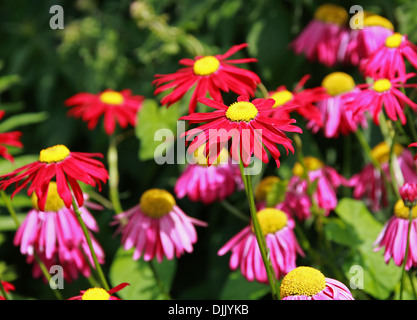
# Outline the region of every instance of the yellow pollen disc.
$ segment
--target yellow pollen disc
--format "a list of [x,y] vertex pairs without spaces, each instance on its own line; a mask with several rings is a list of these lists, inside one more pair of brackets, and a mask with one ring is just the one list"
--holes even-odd
[[[277,232],[286,226],[288,221],[288,218],[285,212],[275,208],[266,208],[258,211],[257,216],[262,233],[264,236],[268,234]],[[254,231],[254,228],[252,224],[252,231]]]
[[150,189],[143,193],[140,199],[140,207],[143,213],[148,216],[154,218],[159,218],[169,213],[176,204],[175,199],[169,192],[162,189],[158,189],[154,188],[155,189]]
[[63,160],[69,156],[70,152],[68,148],[66,146],[62,145],[55,145],[55,146],[44,149],[40,151],[39,161],[45,163],[59,162]]
[[114,91],[106,91],[100,94],[100,100],[104,103],[112,105],[119,105],[123,103],[124,99],[123,95],[121,93]]
[[110,296],[110,295],[105,289],[101,288],[91,288],[87,290],[86,290],[84,294],[82,296],[82,300],[109,300]]
[[[394,214],[399,218],[400,218],[408,220],[409,218],[409,208],[405,206],[405,205],[402,199],[399,199],[396,203],[394,207]],[[412,209],[412,217],[413,219],[417,218],[417,206],[414,206]]]
[[386,47],[391,48],[397,48],[401,45],[403,38],[403,36],[399,33],[395,33],[392,35],[387,37],[385,41],[385,43]]
[[264,178],[263,178],[258,185],[255,190],[255,197],[256,201],[260,201],[261,202],[266,200],[267,195],[273,186],[281,180],[278,177],[274,176],[268,176]]
[[[314,157],[309,156],[304,158],[304,164],[308,172],[309,171],[314,171],[320,169],[324,167],[324,163],[320,160]],[[304,174],[304,169],[302,164],[298,162],[296,162],[292,170],[293,174],[297,176],[302,177]]]
[[[57,191],[57,187],[56,182],[52,181],[49,184],[46,203],[45,204],[44,211],[56,212],[60,209],[64,207],[64,202],[59,195]],[[37,204],[38,202],[38,198],[35,193],[32,193],[31,197],[31,201],[33,206],[36,210],[40,210]]]
[[390,90],[392,85],[391,86],[391,82],[387,79],[380,79],[376,81],[375,81],[373,85],[373,88],[376,92],[381,93]]
[[[201,145],[200,147],[196,149],[193,155],[196,162],[196,164],[203,166],[207,166],[208,158],[204,154],[205,145]],[[224,149],[221,150],[219,155],[217,159],[211,165],[228,164],[229,154],[228,150],[224,148]]]
[[234,122],[238,122],[242,121],[249,122],[255,118],[257,116],[258,112],[257,108],[252,103],[244,101],[238,101],[229,106],[226,112],[226,116],[229,120]]
[[337,5],[331,4],[323,4],[317,8],[314,14],[314,18],[323,22],[330,23],[338,24],[339,25],[343,25],[347,23],[348,19],[348,12],[342,7]]
[[275,105],[274,103],[273,108],[275,108],[283,105],[288,102],[293,98],[293,94],[289,91],[287,90],[284,90],[276,92],[275,93],[271,95],[271,98],[275,100]]
[[[376,161],[380,164],[386,163],[390,160],[389,159],[390,148],[386,142],[384,141],[375,146],[371,151],[371,154]],[[397,156],[401,155],[404,149],[401,145],[395,143],[393,153]]]
[[320,271],[312,267],[300,266],[290,271],[283,279],[280,286],[280,295],[282,299],[288,296],[299,296],[303,295],[311,297],[315,295],[324,290],[326,286],[326,282],[325,277]]
[[323,80],[321,85],[325,88],[328,94],[332,96],[336,96],[343,93],[351,91],[355,87],[355,83],[353,78],[349,74],[342,72],[334,72],[327,75]]
[[205,56],[195,61],[193,68],[195,74],[197,75],[204,76],[209,75],[217,71],[220,65],[220,63],[218,59],[213,56]]
[[381,16],[377,15],[368,15],[370,16],[365,16],[363,21],[363,25],[368,27],[377,26],[383,27],[390,30],[394,30],[394,27],[392,23],[387,19]]

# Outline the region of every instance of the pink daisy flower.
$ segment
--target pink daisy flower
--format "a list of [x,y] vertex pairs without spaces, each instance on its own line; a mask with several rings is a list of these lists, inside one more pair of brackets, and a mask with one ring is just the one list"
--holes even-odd
[[131,284],[128,283],[122,283],[109,290],[106,290],[103,288],[94,287],[87,290],[81,290],[79,295],[70,298],[67,300],[121,300],[121,299],[115,296],[112,295],[117,292],[118,292],[127,286]]
[[280,286],[280,292],[281,300],[355,300],[347,286],[337,280],[326,277],[318,270],[314,268],[305,266],[299,266],[288,273],[283,279]]
[[[34,208],[30,210],[22,223],[17,230],[13,241],[14,245],[20,247],[20,252],[27,256],[27,262],[30,263],[34,262],[34,252],[38,253],[47,266],[58,264],[64,268],[64,276],[67,282],[77,278],[79,272],[86,277],[91,276],[90,264],[95,265],[90,250],[82,229],[79,223],[73,208],[67,208],[57,192],[57,184],[51,181],[49,185],[47,199],[45,204],[45,208],[42,212],[37,205],[38,201],[35,193],[32,194],[31,198]],[[85,206],[78,207],[83,220],[88,228],[99,263],[104,263],[104,252],[99,244],[92,234],[92,232],[98,232],[99,228],[94,218]],[[42,272],[38,265],[34,264],[33,274],[35,278],[41,276]]]
[[133,96],[131,90],[126,89],[119,92],[108,89],[97,94],[82,92],[75,95],[65,101],[65,105],[72,108],[68,111],[68,115],[79,118],[88,123],[88,129],[93,130],[99,122],[100,118],[104,115],[104,128],[107,135],[111,135],[115,130],[117,121],[121,128],[126,128],[128,125],[135,126],[137,117],[137,113],[141,108],[144,100],[144,96]]
[[[262,232],[265,237],[266,245],[269,251],[269,258],[277,279],[282,277],[296,266],[296,262],[297,254],[304,256],[304,252],[299,245],[294,233],[295,222],[283,211],[273,208],[266,208],[258,211],[257,215]],[[255,233],[251,224],[243,229],[234,236],[217,252],[220,257],[231,250],[231,255],[229,265],[232,270],[239,268],[243,276],[249,281],[257,281],[261,283],[268,283],[268,279],[259,248]]]
[[410,73],[401,78],[394,78],[390,79],[386,78],[375,78],[372,83],[364,83],[357,86],[363,90],[361,90],[352,94],[353,99],[351,99],[348,109],[353,111],[354,116],[369,111],[371,114],[375,123],[379,126],[379,117],[383,108],[390,120],[397,121],[399,119],[403,125],[406,123],[406,117],[404,113],[405,105],[409,105],[414,111],[417,111],[417,104],[410,100],[400,89],[402,88],[417,87],[417,84],[407,84],[406,81],[417,74]]
[[338,50],[342,36],[347,32],[346,24],[348,20],[348,13],[343,7],[332,4],[323,4],[317,8],[314,14],[314,17],[290,45],[296,54],[304,54],[309,61],[317,61],[329,67],[334,66],[337,62],[337,56]]
[[121,242],[126,251],[134,247],[133,259],[137,260],[142,257],[145,261],[149,261],[156,257],[159,263],[165,257],[169,260],[182,255],[186,252],[191,253],[197,240],[197,234],[194,225],[203,226],[208,225],[204,222],[188,216],[176,205],[175,199],[168,191],[161,189],[148,189],[141,197],[138,205],[122,213],[115,216],[114,224],[120,224],[116,232],[122,234]]
[[243,183],[239,166],[233,163],[226,148],[222,150],[216,162],[207,167],[207,159],[203,154],[204,144],[194,153],[196,164],[188,164],[185,169],[177,180],[174,189],[176,197],[180,199],[186,196],[192,201],[200,201],[205,204],[209,204],[217,201],[221,201],[225,199],[236,191],[243,189]]
[[[10,146],[22,148],[23,144],[21,143],[20,138],[23,134],[19,131],[11,131],[13,132],[8,132],[0,133],[0,157],[2,157],[12,162],[14,161],[14,157],[9,154],[7,147]],[[4,110],[0,110],[0,119],[2,119],[5,113],[5,111]]]
[[[378,251],[383,247],[385,247],[384,258],[386,263],[388,264],[391,257],[397,266],[402,266],[404,260],[406,248],[409,224],[409,208],[405,206],[403,200],[401,199],[397,201],[394,207],[394,214],[384,226],[374,243],[375,248],[374,251]],[[410,233],[410,242],[409,249],[405,264],[405,269],[408,270],[412,267],[417,266],[417,207],[412,207],[412,217]]]
[[[349,179],[348,183],[353,189],[353,197],[359,200],[363,200],[366,205],[373,211],[379,211],[384,207],[388,206],[387,187],[380,171],[371,163],[369,163],[359,172],[355,174]],[[401,176],[396,177],[398,183],[401,185],[402,183],[417,182],[417,170],[411,152],[399,145],[395,145],[394,152],[397,158],[401,173]],[[385,174],[389,182],[391,178],[389,168],[389,156],[390,148],[384,141],[372,148],[372,155],[380,165]]]
[[[269,97],[276,101],[272,108],[274,109],[271,113],[271,117],[279,116],[281,118],[290,119],[290,112],[296,112],[305,118],[305,119],[314,123],[320,128],[323,124],[321,114],[319,109],[313,104],[328,97],[325,88],[319,87],[308,89],[303,89],[305,84],[311,76],[309,75],[304,75],[294,89],[291,91],[287,90],[286,86],[279,86],[275,91],[269,92]],[[284,112],[277,113],[275,109],[283,107],[284,108]]]
[[394,33],[386,38],[386,39],[382,46],[372,54],[362,66],[362,70],[365,75],[374,78],[389,78],[389,79],[397,77],[397,76],[401,78],[406,76],[406,59],[415,68],[417,68],[417,46],[408,40],[407,36],[399,33]]
[[414,204],[414,206],[416,205],[417,197],[417,182],[412,182],[408,183],[404,183],[399,189],[399,192],[402,199],[406,205],[407,206],[411,205],[409,204]]
[[[317,183],[316,188],[313,194],[313,198],[317,204],[319,208],[323,209],[326,216],[336,208],[338,202],[337,197],[337,191],[340,186],[349,186],[348,181],[333,168],[324,164],[322,161],[314,157],[305,157],[303,161],[306,168],[310,183]],[[290,179],[286,192],[285,205],[289,212],[295,216],[301,221],[311,216],[311,201],[307,193],[308,184],[306,178],[306,174],[302,165],[298,161],[293,168],[293,175]]]
[[357,88],[353,79],[350,75],[343,72],[334,72],[327,75],[322,81],[322,85],[328,95],[327,97],[316,102],[316,105],[320,112],[321,122],[323,126],[318,125],[316,121],[310,121],[306,126],[311,129],[314,134],[321,130],[327,138],[337,138],[340,134],[345,135],[356,131],[359,125],[366,128],[367,126],[367,119],[364,113],[359,113],[355,114],[352,110],[348,108],[349,104],[352,100],[351,94],[361,91]]
[[189,113],[194,113],[197,105],[197,100],[207,94],[216,101],[223,102],[221,92],[227,92],[231,91],[239,95],[245,95],[253,97],[257,86],[261,81],[258,75],[249,70],[235,67],[234,64],[238,64],[256,62],[257,60],[253,58],[247,58],[226,60],[231,56],[249,45],[245,43],[233,46],[225,53],[212,56],[198,56],[193,59],[181,59],[178,63],[187,66],[174,73],[164,75],[158,74],[154,75],[156,79],[152,82],[157,88],[154,93],[155,95],[163,92],[169,89],[174,89],[161,100],[161,104],[169,106],[182,99],[183,96],[195,86],[189,105]]

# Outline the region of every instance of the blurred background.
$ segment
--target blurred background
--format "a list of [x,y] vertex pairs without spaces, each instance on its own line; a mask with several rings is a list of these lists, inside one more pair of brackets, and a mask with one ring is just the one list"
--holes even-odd
[[[305,56],[296,56],[287,46],[311,19],[316,7],[325,2],[308,0],[287,1],[283,0],[201,0],[159,0],[53,1],[1,0],[0,8],[0,108],[6,110],[6,118],[27,114],[30,118],[21,118],[16,129],[23,132],[22,141],[25,148],[12,151],[16,159],[15,167],[36,160],[41,149],[57,144],[64,144],[74,151],[99,152],[106,154],[109,141],[101,123],[91,132],[82,120],[67,117],[64,101],[78,92],[97,93],[106,89],[120,90],[131,89],[134,94],[159,102],[160,98],[153,95],[154,87],[151,83],[155,74],[173,73],[180,68],[178,61],[183,58],[193,58],[199,54],[222,54],[235,44],[248,43],[249,47],[236,54],[235,58],[247,56],[257,58],[258,62],[246,67],[259,74],[266,88],[273,91],[282,84],[292,89],[305,73],[313,75],[307,86],[318,86],[325,75],[336,70],[344,71],[356,76],[358,71],[348,66],[328,67],[306,61]],[[219,204],[206,206],[183,199],[177,202],[188,215],[207,221],[209,228],[198,228],[199,239],[192,254],[187,254],[168,266],[172,297],[180,299],[262,298],[268,291],[267,286],[241,281],[237,272],[232,276],[227,264],[229,256],[217,257],[217,251],[225,242],[245,225]],[[176,120],[186,111],[186,103],[172,106],[167,112],[159,108],[147,114],[147,122],[126,130],[133,133],[118,146],[121,200],[125,209],[135,205],[143,191],[152,187],[162,187],[172,191],[175,182],[184,167],[177,165],[158,166],[153,159],[153,131],[165,125],[175,130]],[[14,283],[17,289],[15,295],[22,298],[53,299],[49,287],[31,276],[31,268],[13,244],[14,228],[1,219],[0,228],[0,278]],[[406,33],[412,42],[417,43],[417,1],[331,1],[348,9],[358,4],[389,19],[399,32]],[[303,143],[305,153],[318,154],[328,163],[340,169],[343,162],[343,137],[330,140],[304,132]],[[109,274],[121,243],[111,227],[112,211],[95,212],[102,230],[97,236],[106,253],[105,273]],[[64,29],[51,30],[49,23],[54,14],[49,11],[52,5],[61,5],[64,11]],[[266,171],[284,176],[289,173],[296,156],[283,154],[281,169],[269,165]],[[86,279],[80,279],[70,284],[66,283],[63,295],[69,297],[90,286]],[[244,192],[233,195],[229,201],[248,214]],[[15,203],[20,214],[24,214],[28,203],[23,194]],[[3,160],[0,164],[1,173],[9,172],[14,166]],[[362,164],[360,153],[351,171]],[[0,218],[7,218],[7,211],[2,207]],[[237,98],[232,94],[224,99],[232,101]],[[233,280],[240,284],[232,287]],[[107,196],[106,186],[102,195]],[[145,295],[137,298],[153,298]]]

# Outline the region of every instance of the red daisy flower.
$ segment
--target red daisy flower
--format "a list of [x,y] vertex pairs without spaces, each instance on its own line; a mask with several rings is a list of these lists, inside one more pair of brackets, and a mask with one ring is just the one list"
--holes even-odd
[[403,111],[406,103],[415,111],[417,111],[417,104],[410,100],[400,89],[410,87],[417,87],[417,84],[406,84],[405,82],[410,78],[416,75],[415,73],[409,73],[403,77],[391,78],[375,78],[373,82],[359,85],[357,87],[363,89],[352,94],[353,98],[348,108],[354,111],[354,115],[368,111],[372,114],[374,122],[379,126],[379,116],[383,106],[388,116],[392,121],[398,121],[398,116],[403,126],[406,122],[406,117]]
[[[29,197],[34,191],[38,199],[38,206],[41,211],[44,211],[47,198],[49,183],[52,178],[56,177],[57,189],[58,193],[68,209],[72,204],[72,191],[79,206],[83,206],[84,198],[83,193],[77,181],[78,180],[94,187],[97,185],[101,191],[101,182],[106,182],[108,178],[108,173],[103,164],[92,157],[104,157],[99,153],[94,153],[72,152],[64,145],[56,145],[40,151],[39,160],[17,169],[10,173],[0,176],[0,189],[4,190],[15,182],[16,188],[11,197],[31,183],[27,191]],[[68,182],[71,188],[69,188]]]
[[68,299],[69,300],[122,300],[119,298],[111,295],[121,290],[127,286],[131,284],[127,283],[122,283],[111,289],[106,291],[105,289],[96,287],[85,290],[80,291],[80,295],[75,296]]
[[393,78],[397,76],[402,77],[406,75],[406,69],[405,58],[409,61],[413,67],[417,68],[417,46],[408,40],[407,36],[399,33],[395,33],[387,37],[383,45],[371,55],[362,68],[365,75],[373,77],[382,77]]
[[[10,293],[8,292],[13,291],[15,290],[15,286],[14,285],[10,283],[5,281],[1,281],[1,285],[2,285],[6,293]],[[0,300],[6,300],[6,298],[0,295]]]
[[111,135],[115,130],[116,122],[123,128],[126,128],[128,125],[135,126],[137,117],[137,112],[141,109],[144,98],[143,96],[132,96],[131,90],[126,89],[119,92],[111,90],[106,90],[98,94],[94,94],[82,92],[75,95],[65,101],[66,107],[73,107],[67,114],[73,116],[76,118],[80,118],[88,123],[88,129],[92,130],[95,128],[101,116],[104,114],[104,127],[107,135]]
[[269,92],[270,98],[275,99],[274,109],[270,115],[275,118],[276,108],[287,107],[292,107],[283,112],[281,112],[279,116],[288,119],[290,118],[290,113],[294,111],[298,113],[306,119],[316,124],[320,128],[323,124],[321,113],[319,109],[313,104],[328,97],[328,95],[325,88],[319,87],[308,89],[303,89],[306,82],[310,79],[311,75],[304,75],[292,91],[287,90],[286,86],[279,86],[275,91]]
[[[12,146],[21,148],[24,146],[23,145],[19,140],[22,134],[22,133],[18,131],[14,131],[12,132],[0,133],[0,156],[12,162],[14,161],[14,159],[8,152],[8,150],[6,146]],[[0,119],[2,119],[5,113],[5,111],[4,110],[0,110]]]
[[173,88],[171,92],[161,100],[161,104],[169,106],[178,101],[195,85],[194,91],[189,104],[189,113],[193,113],[196,108],[198,98],[203,97],[208,93],[210,97],[217,101],[224,102],[220,91],[227,92],[232,91],[239,95],[253,96],[257,85],[261,82],[260,78],[254,72],[233,66],[233,64],[238,64],[256,62],[256,58],[246,58],[229,60],[225,60],[238,51],[248,46],[245,42],[244,44],[232,46],[227,52],[221,55],[207,56],[198,56],[193,59],[181,59],[178,63],[187,66],[174,73],[164,75],[156,74],[155,79],[152,83],[158,87],[153,94],[158,94],[167,90]]
[[[180,118],[180,120],[187,120],[191,123],[208,122],[199,127],[186,131],[183,135],[188,136],[187,139],[195,136],[189,147],[189,152],[193,152],[201,145],[206,143],[206,153],[209,167],[219,156],[220,151],[224,148],[230,139],[232,139],[231,152],[232,158],[237,161],[241,160],[246,167],[250,164],[250,158],[253,154],[265,163],[269,162],[269,158],[264,148],[268,149],[272,156],[275,160],[278,167],[280,166],[279,158],[280,154],[276,144],[280,144],[284,146],[288,153],[289,150],[294,151],[291,140],[284,133],[284,131],[295,132],[301,133],[303,131],[298,127],[291,125],[296,122],[294,119],[282,119],[278,116],[275,118],[268,117],[275,102],[273,99],[265,99],[259,98],[249,102],[248,96],[239,96],[236,102],[228,106],[220,102],[206,98],[199,98],[200,102],[217,110],[206,113],[194,113]],[[286,110],[286,108],[280,108],[277,112]]]

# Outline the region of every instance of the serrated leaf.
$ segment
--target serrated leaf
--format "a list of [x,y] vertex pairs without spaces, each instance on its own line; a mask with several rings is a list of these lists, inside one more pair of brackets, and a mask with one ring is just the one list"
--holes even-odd
[[[163,300],[167,298],[166,293],[169,293],[176,270],[176,260],[168,260],[164,259],[160,264],[156,261],[152,261],[159,279],[155,279],[150,263],[145,261],[142,259],[135,261],[132,257],[134,249],[129,250],[125,250],[121,247],[117,251],[110,269],[110,273],[109,274],[112,285],[115,286],[121,283],[126,282],[131,284],[117,294],[124,300]],[[161,284],[163,288],[160,287]]]
[[[140,140],[139,159],[143,161],[154,159],[155,155],[155,151],[157,147],[164,143],[166,149],[169,149],[175,142],[176,129],[179,116],[179,111],[177,103],[169,107],[170,108],[159,106],[155,100],[147,99],[138,115],[138,121],[135,130],[137,138]],[[155,135],[159,130],[165,130],[158,132],[168,133],[172,133],[171,141],[157,141]]]

